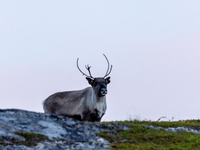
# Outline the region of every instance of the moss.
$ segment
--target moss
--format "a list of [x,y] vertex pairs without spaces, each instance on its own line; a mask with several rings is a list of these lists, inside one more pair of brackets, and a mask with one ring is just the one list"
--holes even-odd
[[15,134],[21,136],[25,138],[25,141],[17,141],[14,139],[12,139],[12,140],[8,142],[0,141],[0,145],[6,146],[9,145],[19,145],[32,146],[36,146],[37,144],[38,143],[44,141],[51,141],[48,139],[49,138],[45,136],[40,134],[27,132],[15,132]]
[[20,144],[28,146],[36,146],[38,142],[45,141],[45,140],[49,140],[48,137],[45,136],[41,134],[26,132],[16,132],[14,133],[20,136],[23,136],[25,139],[25,141],[15,141],[15,144]]
[[109,133],[100,133],[97,135],[103,137],[106,139],[111,143],[110,145],[114,149],[121,149],[150,150],[148,149],[157,150],[169,150],[190,149],[200,149],[200,144],[199,146],[200,139],[200,135],[188,132],[176,132],[176,133],[163,130],[150,129],[145,127],[147,125],[151,125],[165,127],[173,127],[186,126],[191,127],[197,129],[199,129],[200,125],[200,121],[198,120],[185,120],[187,121],[167,122],[162,122],[140,121],[130,121],[118,122],[119,124],[123,124],[131,126],[130,130],[120,130],[116,133],[113,134]]
[[1,145],[5,146],[10,145],[8,143],[4,142],[1,141],[0,144]]

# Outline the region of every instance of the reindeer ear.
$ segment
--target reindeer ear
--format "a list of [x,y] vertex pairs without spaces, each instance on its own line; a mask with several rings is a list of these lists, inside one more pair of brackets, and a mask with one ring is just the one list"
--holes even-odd
[[110,81],[110,77],[108,77],[105,79],[107,84],[108,84],[112,81]]
[[86,79],[87,79],[89,84],[92,85],[93,83],[93,79],[86,77]]

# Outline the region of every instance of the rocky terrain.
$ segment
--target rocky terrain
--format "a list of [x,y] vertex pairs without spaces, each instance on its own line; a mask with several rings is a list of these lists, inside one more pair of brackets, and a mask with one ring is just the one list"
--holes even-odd
[[124,129],[127,127],[114,123],[113,124],[94,122],[96,123],[90,122],[84,122],[72,119],[67,117],[50,114],[39,113],[21,110],[13,109],[9,109],[1,110],[0,108],[0,150],[56,150],[79,149],[111,149],[107,140],[97,136],[96,134],[100,132],[106,132],[115,133],[119,129]]

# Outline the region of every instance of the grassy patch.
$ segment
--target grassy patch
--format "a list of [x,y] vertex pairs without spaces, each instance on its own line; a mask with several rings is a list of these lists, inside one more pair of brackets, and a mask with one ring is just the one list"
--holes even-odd
[[1,141],[0,144],[1,145],[5,146],[10,145],[8,143],[4,142]]
[[191,127],[196,129],[200,129],[200,120],[186,120],[188,121],[166,122],[162,122],[140,121],[128,121],[120,122],[118,123],[128,125],[131,127],[130,130],[121,130],[114,134],[108,133],[100,133],[97,135],[103,137],[106,139],[110,142],[113,149],[124,149],[145,150],[177,150],[185,150],[183,149],[199,150],[200,148],[200,135],[198,135],[193,133],[183,132],[178,132],[176,133],[170,132],[163,130],[159,130],[146,128],[145,125],[149,125],[165,127],[165,128],[170,127],[177,127],[184,126]]
[[28,146],[36,146],[38,142],[44,141],[49,139],[48,138],[48,137],[45,136],[41,134],[26,132],[16,132],[14,133],[20,136],[23,136],[25,139],[25,141],[15,142],[16,144],[20,144]]
[[6,146],[9,145],[20,145],[31,146],[35,146],[40,142],[45,141],[49,141],[48,137],[45,136],[40,134],[27,132],[15,132],[15,134],[21,136],[25,138],[25,141],[17,141],[14,139],[12,139],[12,140],[8,142],[9,141],[3,142],[5,141],[0,141],[0,145]]

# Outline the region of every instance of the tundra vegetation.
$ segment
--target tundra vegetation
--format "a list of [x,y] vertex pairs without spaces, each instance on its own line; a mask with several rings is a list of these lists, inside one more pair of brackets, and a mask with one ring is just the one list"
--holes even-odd
[[[147,128],[147,125],[152,125],[155,127],[161,127],[165,128],[174,127],[172,128],[181,127],[188,127],[196,130],[200,130],[200,120],[194,120],[176,121],[170,122],[172,121],[164,121],[160,122],[156,121],[139,121],[136,120],[132,121],[128,121],[118,122],[119,124],[123,124],[128,126],[131,128],[128,130],[118,130],[118,132],[114,133],[113,134],[104,132],[100,133],[98,133],[98,136],[100,136],[108,140],[112,149],[124,149],[145,150],[195,150],[199,150],[200,148],[200,135],[190,132],[174,132],[166,131],[162,129],[159,130],[155,129]],[[114,122],[110,122],[108,123],[112,123]]]
[[0,145],[4,145],[5,146],[14,144],[16,145],[20,145],[31,146],[29,147],[35,146],[40,142],[46,141],[50,141],[48,137],[44,135],[35,133],[27,132],[15,132],[15,134],[21,136],[25,138],[25,140],[23,141],[18,141],[13,138],[10,143],[6,142],[0,142]]
[[[34,149],[49,150],[83,149],[119,149],[150,150],[196,150],[200,150],[200,120],[172,121],[155,121],[135,121],[137,120],[106,122],[89,122],[79,121],[74,119],[59,115],[39,113],[15,109],[9,109],[1,110],[0,108],[0,149],[11,150],[21,150]],[[181,132],[185,130],[178,132],[174,132],[166,131],[169,127],[177,130],[177,126],[184,130],[188,128],[194,130],[187,130],[193,132]],[[152,129],[155,127],[159,128],[163,129]]]

